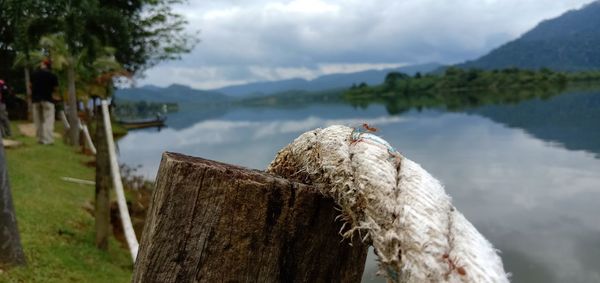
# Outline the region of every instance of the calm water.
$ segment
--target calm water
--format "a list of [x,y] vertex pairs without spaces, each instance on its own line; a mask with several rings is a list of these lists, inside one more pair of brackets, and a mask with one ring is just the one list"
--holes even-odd
[[[365,109],[356,109],[344,104],[314,105],[296,109],[248,108],[198,110],[191,106],[183,106],[180,112],[169,116],[168,128],[159,131],[153,130],[133,131],[119,141],[120,161],[131,165],[142,165],[141,172],[149,178],[154,178],[163,151],[172,151],[257,168],[265,168],[278,150],[302,133],[317,127],[338,124],[354,126],[366,122],[378,127],[382,136],[409,158],[417,162],[444,183],[455,204],[478,229],[501,251],[506,270],[513,273],[513,282],[600,282],[600,133],[600,92],[567,93],[545,101],[530,101],[508,106],[488,106],[459,113],[431,110],[419,112],[412,111],[396,116],[389,116],[383,106],[373,105]],[[370,254],[364,277],[364,282],[385,282],[375,277],[376,263]]]

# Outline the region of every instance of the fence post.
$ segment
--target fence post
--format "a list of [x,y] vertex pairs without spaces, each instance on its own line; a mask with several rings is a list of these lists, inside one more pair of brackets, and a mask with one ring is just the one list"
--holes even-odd
[[148,212],[132,282],[361,282],[368,247],[356,237],[351,245],[339,235],[342,223],[334,219],[340,212],[336,210],[333,200],[318,193],[316,189],[259,171],[173,153],[164,153],[162,159],[150,208]]

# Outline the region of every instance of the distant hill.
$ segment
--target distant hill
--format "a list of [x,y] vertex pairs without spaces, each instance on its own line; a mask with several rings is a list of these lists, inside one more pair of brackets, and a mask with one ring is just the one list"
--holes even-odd
[[337,89],[346,89],[354,84],[358,84],[362,82],[369,84],[378,84],[382,83],[385,77],[389,72],[396,71],[412,74],[419,72],[426,73],[440,67],[440,64],[432,63],[428,64],[415,65],[397,68],[381,70],[371,70],[353,73],[324,75],[313,80],[295,79],[282,80],[278,81],[250,83],[242,85],[232,86],[211,90],[198,90],[184,85],[174,84],[168,87],[164,88],[152,85],[147,85],[135,88],[119,89],[116,92],[116,100],[159,102],[186,102],[207,103],[224,102],[234,98],[241,98],[251,96],[264,96],[282,93],[288,95],[293,91],[299,91],[303,93]]
[[515,40],[505,44],[479,59],[459,64],[458,67],[471,68],[496,69],[514,67],[534,69],[545,67],[562,71],[576,71],[600,69],[600,1],[596,1],[578,10],[569,11],[556,18],[539,23],[536,27]]
[[415,65],[404,67],[380,70],[373,70],[351,73],[325,75],[312,80],[298,79],[292,79],[276,81],[251,83],[242,85],[230,86],[212,90],[231,96],[236,97],[251,95],[259,96],[262,95],[268,95],[292,90],[297,91],[306,91],[310,92],[327,90],[339,88],[348,88],[354,84],[358,84],[362,82],[369,84],[378,84],[382,83],[386,75],[390,72],[397,71],[413,75],[418,72],[427,73],[440,67],[442,65],[435,63]]
[[158,102],[174,102],[178,103],[187,102],[206,103],[221,102],[228,101],[228,97],[220,93],[212,91],[206,91],[193,89],[187,86],[176,84],[163,88],[155,86],[145,86],[138,88],[118,89],[115,95],[117,100],[139,101]]

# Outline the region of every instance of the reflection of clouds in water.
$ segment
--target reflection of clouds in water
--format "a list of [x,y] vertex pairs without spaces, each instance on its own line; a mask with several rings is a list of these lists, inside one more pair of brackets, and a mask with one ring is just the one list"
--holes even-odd
[[598,268],[600,256],[600,234],[596,233],[597,234],[589,234],[580,236],[580,240],[576,242],[575,250],[575,254],[584,265],[584,270],[591,270],[595,277],[589,282],[600,282],[600,269]]
[[[599,282],[598,273],[590,270],[590,262],[600,262],[600,253],[596,251],[586,253],[582,239],[587,243],[596,243],[598,239],[591,239],[589,235],[600,235],[600,220],[597,202],[600,198],[600,161],[587,152],[567,150],[537,139],[518,129],[512,129],[475,115],[450,113],[432,116],[418,114],[399,117],[384,116],[370,119],[325,119],[314,116],[297,120],[238,121],[220,120],[203,121],[178,131],[169,129],[159,132],[132,132],[120,141],[121,160],[132,165],[143,164],[147,176],[154,177],[163,151],[173,151],[255,168],[264,168],[279,150],[303,132],[334,124],[358,126],[366,122],[378,127],[382,136],[409,158],[416,161],[444,183],[455,204],[499,249],[508,251],[505,260],[508,270],[515,273],[514,282],[540,282],[545,279],[561,282]],[[376,267],[375,262],[369,262],[366,272],[372,275]],[[545,274],[528,275],[527,272],[541,272]],[[520,263],[532,265],[524,268]]]
[[[500,249],[519,250],[544,268],[539,269],[517,268],[514,264],[514,259],[510,257],[504,259],[508,270],[515,273],[515,282],[544,282],[536,279],[547,278],[549,274],[537,276],[527,276],[526,271],[544,270],[564,282],[598,282],[597,273],[591,272],[573,249],[578,234],[600,234],[600,220],[596,203],[600,198],[600,162],[588,153],[560,148],[534,138],[519,129],[510,129],[480,117],[453,113],[440,119],[415,119],[392,129],[383,127],[382,131],[388,139],[408,157],[421,163],[423,167],[444,182],[457,207]],[[594,255],[595,261],[600,261],[600,255]]]
[[171,151],[208,158],[255,168],[264,168],[275,155],[278,150],[289,143],[300,134],[318,127],[324,127],[337,124],[352,126],[359,126],[363,123],[368,123],[378,126],[393,124],[408,121],[408,118],[386,116],[373,118],[325,119],[312,116],[301,120],[273,121],[245,121],[211,120],[199,122],[190,127],[180,130],[176,130],[168,128],[159,132],[131,132],[119,141],[121,161],[131,165],[142,164],[143,168],[139,171],[149,178],[153,178],[157,172],[161,153],[165,151]]
[[276,134],[289,133],[301,133],[320,127],[327,127],[333,125],[344,125],[352,127],[358,127],[364,123],[367,123],[379,126],[408,121],[408,118],[393,117],[382,117],[367,119],[329,119],[325,120],[312,116],[304,120],[296,121],[274,122],[266,123],[257,130],[254,136],[256,138],[260,138]]
[[560,199],[590,191],[599,191],[598,183],[600,179],[600,163],[589,154],[582,152],[573,152],[560,148],[548,146],[545,142],[533,138],[520,130],[510,129],[479,117],[460,114],[448,114],[441,119],[433,118],[412,119],[410,123],[395,125],[391,128],[382,127],[381,131],[386,138],[409,158],[417,161],[447,185],[447,189],[464,197],[471,195],[502,194],[511,198],[533,198],[537,204],[545,203],[554,197]]
[[[240,142],[242,140],[247,140],[254,141],[277,135],[293,133],[299,133],[311,130],[318,127],[325,127],[338,124],[353,126],[358,126],[366,122],[376,125],[386,125],[392,123],[398,123],[406,120],[406,118],[394,117],[381,117],[373,119],[323,119],[312,116],[303,120],[293,121],[256,121],[252,122],[248,121],[236,121],[212,120],[200,122],[188,128],[177,131],[170,129],[166,129],[159,133],[149,132],[132,133],[127,135],[119,144],[122,148],[134,148],[138,149],[153,148],[166,142],[170,145],[176,147],[190,145],[205,145]],[[158,139],[156,135],[162,135]],[[245,135],[240,135],[240,133],[245,133]]]

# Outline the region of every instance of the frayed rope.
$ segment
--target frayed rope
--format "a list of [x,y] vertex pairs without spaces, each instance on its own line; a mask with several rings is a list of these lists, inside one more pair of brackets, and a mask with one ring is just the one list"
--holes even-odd
[[357,233],[363,241],[370,241],[378,257],[380,270],[391,282],[509,282],[501,260],[492,246],[454,206],[440,183],[417,164],[406,158],[385,140],[361,129],[342,126],[333,126],[323,129],[318,129],[303,134],[292,143],[280,151],[267,170],[289,178],[315,185],[324,193],[333,197],[341,209],[341,219],[351,227],[341,235],[348,238]]

